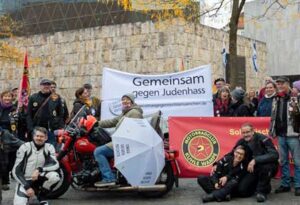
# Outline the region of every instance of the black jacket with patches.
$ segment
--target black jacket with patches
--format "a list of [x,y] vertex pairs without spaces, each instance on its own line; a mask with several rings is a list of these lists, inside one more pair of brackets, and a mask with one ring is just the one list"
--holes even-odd
[[240,145],[247,146],[249,147],[251,151],[251,155],[247,155],[249,156],[247,160],[250,161],[251,159],[255,159],[256,164],[274,163],[277,164],[278,162],[279,155],[273,144],[272,140],[264,135],[259,133],[254,133],[253,139],[249,141],[247,141],[243,138],[238,141],[235,146],[233,150],[238,146]]
[[[44,127],[53,131],[54,130],[65,127],[64,126],[64,110],[63,103],[60,96],[56,94],[52,94],[50,93],[44,94],[40,92],[39,92],[30,96],[29,98],[27,118],[27,127],[28,131],[32,131],[35,126],[39,126]],[[40,111],[39,110],[39,109],[47,99],[48,99],[47,103],[42,107]]]
[[211,179],[214,184],[218,182],[220,178],[225,176],[227,177],[227,181],[231,180],[235,179],[233,180],[239,181],[241,178],[246,172],[246,168],[243,163],[239,163],[238,165],[234,166],[233,165],[234,156],[231,154],[227,154],[229,155],[226,155],[221,159],[217,162],[214,164],[217,166],[216,170],[212,176]]
[[7,108],[1,106],[1,103],[0,106],[0,125],[3,129],[7,129],[7,130],[11,131],[11,120],[10,115],[11,113],[16,111],[16,107],[12,105],[8,107],[5,107]]

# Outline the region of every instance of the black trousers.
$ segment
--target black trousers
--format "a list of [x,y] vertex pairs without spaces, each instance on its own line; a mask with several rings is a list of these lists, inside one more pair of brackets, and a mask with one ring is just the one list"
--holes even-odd
[[234,179],[229,180],[225,185],[225,186],[220,189],[215,189],[215,186],[213,182],[209,176],[199,176],[198,179],[198,184],[202,187],[205,192],[209,194],[212,193],[215,198],[217,201],[221,201],[224,200],[227,195],[232,193],[232,192],[238,185],[238,181]]
[[8,163],[5,168],[5,171],[2,176],[2,183],[5,184],[9,184],[10,182],[10,178],[9,174],[11,170],[12,171],[16,158],[16,151],[10,151],[12,152],[8,152]]
[[253,173],[247,173],[241,180],[236,191],[237,191],[237,195],[240,197],[248,197],[252,196],[255,192],[257,193],[261,193],[266,195],[270,193],[271,191],[271,178],[275,176],[276,173],[278,168],[278,164],[276,163],[268,163],[270,164],[259,165],[255,165],[255,168]]
[[0,204],[2,200],[2,177],[0,173]]

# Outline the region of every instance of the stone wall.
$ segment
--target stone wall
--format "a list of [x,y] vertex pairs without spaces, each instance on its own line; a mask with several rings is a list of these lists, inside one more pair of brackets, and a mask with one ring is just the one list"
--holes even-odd
[[[183,62],[186,70],[200,65],[211,64],[213,74],[212,79],[223,76],[224,69],[222,65],[221,54],[223,35],[228,39],[228,34],[222,31],[201,25],[187,24],[183,24],[177,21],[164,23],[156,24],[151,22],[106,26],[48,34],[36,35],[27,37],[7,39],[7,42],[23,51],[27,49],[29,57],[39,58],[41,60],[39,64],[29,65],[30,80],[33,93],[39,89],[39,82],[41,78],[47,78],[55,80],[58,86],[58,93],[65,97],[69,104],[69,106],[74,99],[75,90],[85,83],[90,82],[94,87],[94,94],[101,97],[101,85],[102,69],[104,66],[134,73],[153,74],[179,71]],[[262,79],[265,75],[266,49],[266,44],[258,42],[257,46],[259,59],[258,63],[261,69],[257,77],[254,73],[250,63],[252,51],[250,45],[250,39],[239,37],[238,42],[238,54],[246,57],[247,88],[253,88],[258,89],[261,85]],[[18,86],[23,67],[13,63],[1,62],[1,72],[0,77],[1,85],[0,90],[11,87]],[[228,48],[228,40],[226,44]]]

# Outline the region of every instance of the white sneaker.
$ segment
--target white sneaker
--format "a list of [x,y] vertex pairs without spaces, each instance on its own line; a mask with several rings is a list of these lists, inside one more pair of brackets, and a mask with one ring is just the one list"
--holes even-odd
[[40,201],[40,205],[48,205],[50,204],[46,201]]

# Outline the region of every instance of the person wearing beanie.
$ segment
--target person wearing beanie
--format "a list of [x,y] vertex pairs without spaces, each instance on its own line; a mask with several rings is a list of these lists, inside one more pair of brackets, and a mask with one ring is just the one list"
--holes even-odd
[[292,93],[296,96],[300,96],[300,80],[293,82],[293,84]]
[[293,82],[293,88],[295,88],[299,91],[297,92],[300,92],[300,80]]
[[[94,155],[95,159],[98,163],[100,171],[102,174],[102,180],[98,182],[95,183],[95,186],[98,187],[112,186],[115,185],[116,178],[110,167],[109,163],[107,159],[114,156],[112,142],[110,142],[106,144],[96,148],[94,152]],[[124,119],[125,117],[130,118],[137,118],[142,119],[143,117],[143,111],[140,106],[138,106],[135,102],[135,97],[133,94],[129,93],[127,94],[126,94],[121,97],[122,111],[121,115],[118,116],[112,119],[106,120],[102,120],[98,122],[100,127],[103,128],[109,128],[114,127],[118,128]]]
[[250,104],[245,97],[245,91],[241,88],[235,88],[231,93],[231,104],[229,110],[229,116],[239,117],[246,116],[253,116],[253,114],[250,109]]
[[121,99],[125,97],[129,98],[131,101],[133,105],[135,102],[135,96],[133,94],[129,93],[128,94],[124,94]]

